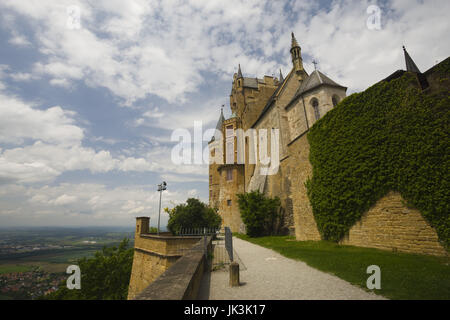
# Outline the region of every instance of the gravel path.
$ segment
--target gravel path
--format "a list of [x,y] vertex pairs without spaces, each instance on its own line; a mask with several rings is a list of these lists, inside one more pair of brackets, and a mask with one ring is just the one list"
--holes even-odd
[[303,262],[287,258],[274,251],[234,237],[233,246],[245,268],[241,268],[240,275],[241,286],[231,288],[228,283],[229,279],[228,267],[222,270],[206,273],[200,289],[199,298],[204,300],[208,299],[213,300],[303,300],[319,299],[340,300],[348,299],[361,300],[386,299],[385,298],[357,287],[337,277],[312,268]]

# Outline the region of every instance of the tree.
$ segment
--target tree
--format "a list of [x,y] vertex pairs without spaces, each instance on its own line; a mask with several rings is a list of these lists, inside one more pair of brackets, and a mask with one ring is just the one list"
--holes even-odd
[[81,271],[81,290],[69,290],[66,286],[66,282],[62,283],[58,290],[42,298],[47,300],[127,300],[128,288],[131,273],[133,258],[133,248],[128,248],[129,244],[129,240],[125,239],[117,246],[109,247],[105,247],[100,251],[96,251],[94,258],[83,258],[78,260],[77,263]]
[[199,200],[194,198],[188,198],[185,204],[178,205],[172,209],[165,208],[165,211],[169,213],[168,229],[174,234],[176,234],[180,231],[181,227],[186,228],[201,228],[205,227],[210,228],[219,228],[222,220],[216,209],[211,208]]
[[279,215],[280,200],[278,197],[272,198],[267,197],[258,190],[249,193],[237,194],[241,217],[246,227],[247,236],[254,237],[272,235],[276,233],[276,225]]

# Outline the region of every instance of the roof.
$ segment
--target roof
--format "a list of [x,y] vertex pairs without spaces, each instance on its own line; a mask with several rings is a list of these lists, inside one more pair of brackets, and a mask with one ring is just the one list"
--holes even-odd
[[406,70],[410,72],[421,73],[420,71],[410,56],[406,50],[407,49],[403,46],[404,53],[406,66]]
[[333,86],[339,88],[347,89],[347,87],[341,85],[332,80],[328,77],[319,71],[315,70],[304,80],[296,92],[294,96],[291,101],[287,104],[286,108],[291,105],[291,103],[303,94],[314,89],[323,85]]
[[[221,113],[218,121],[216,127],[216,131],[217,129],[220,133],[222,131],[222,127],[223,123],[225,120],[223,113],[223,109],[221,109]],[[216,138],[217,130],[211,139],[210,142],[212,142],[216,140]]]
[[332,80],[319,71],[315,69],[310,75],[302,84],[299,88],[296,93],[296,96],[304,93],[322,85],[328,85],[338,87],[347,88]]

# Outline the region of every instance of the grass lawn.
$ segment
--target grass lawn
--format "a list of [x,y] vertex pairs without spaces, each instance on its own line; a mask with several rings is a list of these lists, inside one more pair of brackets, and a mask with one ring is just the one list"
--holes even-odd
[[381,289],[372,291],[391,299],[417,299],[421,300],[432,299],[450,299],[450,258],[390,252],[376,249],[341,245],[335,243],[323,241],[295,241],[295,237],[279,236],[253,238],[240,234],[234,234],[236,237],[273,250],[289,258],[300,260],[317,269],[337,276],[368,291],[366,284],[367,278],[371,275],[366,273],[367,267],[371,265],[378,265],[381,270]]

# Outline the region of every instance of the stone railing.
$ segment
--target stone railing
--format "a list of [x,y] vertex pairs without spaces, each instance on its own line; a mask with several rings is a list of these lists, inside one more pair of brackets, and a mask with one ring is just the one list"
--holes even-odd
[[133,299],[138,300],[193,300],[197,299],[199,289],[204,273],[207,269],[208,265],[208,256],[207,252],[211,252],[212,236],[206,238],[202,238],[190,249],[161,275],[139,294]]

